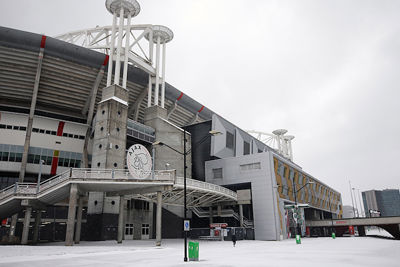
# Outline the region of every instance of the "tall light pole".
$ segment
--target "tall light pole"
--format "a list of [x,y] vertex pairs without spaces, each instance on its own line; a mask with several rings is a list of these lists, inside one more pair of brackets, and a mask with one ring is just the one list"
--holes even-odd
[[[192,149],[198,145],[199,145],[205,141],[209,136],[213,136],[217,135],[222,134],[221,132],[213,130],[209,131],[209,133],[192,146],[191,149],[187,150],[186,147],[186,141],[187,143],[186,134],[186,130],[183,130],[184,143],[183,152],[180,151],[162,142],[158,141],[154,142],[153,146],[159,145],[161,146],[165,146],[179,154],[183,155],[184,167],[183,171],[184,177],[184,221],[188,220],[187,219],[187,195],[186,176],[186,172],[187,168],[186,159],[187,155],[191,153]],[[186,263],[188,259],[187,256],[187,231],[184,231],[184,260]]]
[[335,238],[335,233],[333,220],[333,216],[331,208],[331,196],[332,192],[330,190],[329,192],[329,207],[331,215],[331,226],[332,230],[331,228],[332,234],[331,232],[332,238]]
[[[298,192],[306,186],[310,184],[314,184],[314,182],[306,182],[300,189],[296,190],[296,183],[293,183],[294,189],[294,190],[295,206],[296,216],[298,216],[298,214],[299,208],[298,210],[297,196],[296,196]],[[295,234],[297,243],[299,239],[299,243],[300,245],[300,240],[301,232],[300,230],[300,234],[298,237],[298,228],[300,227],[298,221],[298,217],[296,220]]]
[[359,211],[357,201],[355,190],[355,189],[353,186],[352,191],[354,196],[355,206],[356,204],[357,217],[359,217]]
[[350,189],[351,197],[353,209],[353,219],[355,216],[355,210],[353,197],[351,184],[349,179],[349,183]]

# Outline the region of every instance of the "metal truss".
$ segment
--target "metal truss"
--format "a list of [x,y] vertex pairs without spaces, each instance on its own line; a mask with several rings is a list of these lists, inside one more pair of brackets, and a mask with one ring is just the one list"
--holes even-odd
[[[153,25],[147,24],[142,25],[129,25],[130,31],[129,29],[130,36],[129,41],[129,62],[138,67],[153,75],[157,74],[153,65],[153,55],[152,57],[153,49],[153,39],[148,40],[144,37],[151,35],[153,31]],[[105,26],[101,27],[98,27],[69,32],[55,37],[60,40],[110,55],[112,31],[112,26]],[[121,34],[123,39],[122,43],[125,44],[126,36],[125,32],[128,32],[128,27],[124,26]],[[118,39],[120,33],[117,29],[116,34],[116,39]],[[125,48],[121,50],[124,54]]]
[[[220,186],[191,179],[187,179],[187,208],[201,207],[205,207],[214,205],[219,202],[228,202],[237,201],[237,197],[236,193],[230,190]],[[179,206],[183,206],[183,178],[178,177],[176,180],[172,190],[168,191],[164,191],[162,195],[164,205]],[[147,201],[157,203],[157,193],[150,193],[148,194],[139,194],[133,195],[133,198]]]

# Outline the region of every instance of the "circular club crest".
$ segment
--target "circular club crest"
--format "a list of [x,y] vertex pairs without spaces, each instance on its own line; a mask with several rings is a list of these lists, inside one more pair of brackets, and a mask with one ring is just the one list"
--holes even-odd
[[143,179],[147,178],[150,174],[152,170],[152,160],[151,156],[148,151],[143,145],[139,144],[136,144],[131,146],[128,150],[127,155],[127,165],[130,173],[134,178],[139,179]]

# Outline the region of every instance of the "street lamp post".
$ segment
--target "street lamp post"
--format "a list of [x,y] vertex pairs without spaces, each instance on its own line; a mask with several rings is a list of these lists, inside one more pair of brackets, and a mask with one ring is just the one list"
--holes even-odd
[[[298,214],[299,208],[298,210],[297,196],[296,196],[298,192],[306,186],[310,184],[314,184],[314,182],[306,182],[300,189],[296,190],[296,183],[293,183],[294,189],[293,193],[294,191],[295,206],[296,216],[298,216]],[[298,231],[300,227],[298,222],[298,218],[296,218],[295,234],[296,238],[296,243],[297,241],[300,245],[300,241],[301,231],[300,232],[300,234],[298,234],[299,232],[300,231]]]
[[329,207],[331,215],[331,224],[332,230],[331,228],[332,233],[331,234],[333,239],[335,239],[336,236],[335,233],[333,220],[333,216],[331,208],[331,196],[332,192],[330,190],[329,192]]
[[38,175],[37,184],[36,193],[39,193],[40,188],[41,178],[42,166],[44,162],[44,160],[40,160],[39,165],[39,171]]
[[[165,146],[178,153],[179,154],[183,155],[183,159],[184,163],[183,165],[184,169],[183,168],[184,188],[184,221],[188,220],[187,219],[187,189],[186,182],[187,168],[186,159],[188,154],[190,154],[193,148],[194,147],[204,142],[209,136],[213,136],[217,135],[222,134],[221,132],[213,130],[209,131],[209,134],[205,136],[195,144],[188,151],[186,148],[186,141],[187,143],[186,134],[186,130],[183,130],[183,142],[184,140],[183,147],[183,152],[180,151],[162,142],[158,141],[154,142],[152,146],[158,145]],[[187,231],[184,231],[184,260],[186,263],[188,259],[187,256]]]

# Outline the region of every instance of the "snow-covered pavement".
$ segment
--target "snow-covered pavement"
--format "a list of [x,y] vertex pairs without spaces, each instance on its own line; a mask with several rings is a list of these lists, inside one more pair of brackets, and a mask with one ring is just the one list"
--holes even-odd
[[182,266],[186,265],[197,266],[303,266],[311,267],[316,266],[377,266],[381,267],[400,266],[400,241],[366,237],[347,237],[334,239],[326,238],[302,238],[302,245],[297,245],[294,239],[279,242],[265,241],[238,241],[236,247],[232,247],[232,242],[210,241],[200,241],[200,262],[183,262],[183,239],[164,240],[161,247],[154,247],[154,240],[138,241],[125,241],[121,246],[114,241],[90,242],[83,242],[72,247],[65,247],[63,243],[53,243],[36,246],[0,246],[0,266],[39,266],[43,267],[50,266],[60,267],[65,266],[108,266]]

